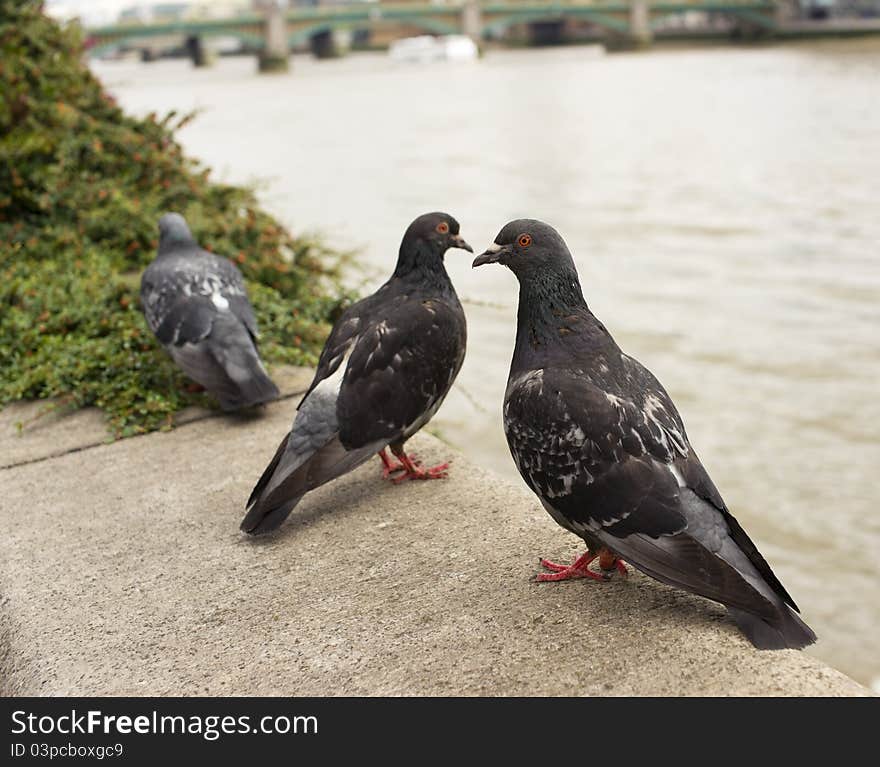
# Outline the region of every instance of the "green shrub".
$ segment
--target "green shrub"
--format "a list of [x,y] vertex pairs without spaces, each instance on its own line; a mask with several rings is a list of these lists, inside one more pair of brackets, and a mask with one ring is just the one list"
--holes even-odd
[[266,361],[313,364],[331,320],[347,296],[341,296],[336,277],[341,258],[313,238],[294,237],[258,206],[251,190],[211,182],[208,170],[184,156],[173,132],[189,118],[133,118],[123,113],[81,61],[82,48],[78,28],[61,26],[43,15],[38,1],[0,0],[0,406],[19,399],[55,398],[68,407],[96,406],[107,412],[112,433],[123,436],[171,426],[173,413],[205,398],[185,391],[186,381],[148,331],[139,306],[139,277],[156,252],[158,216],[174,210],[186,216],[196,237],[207,248],[235,259],[244,275],[262,328],[261,352]]

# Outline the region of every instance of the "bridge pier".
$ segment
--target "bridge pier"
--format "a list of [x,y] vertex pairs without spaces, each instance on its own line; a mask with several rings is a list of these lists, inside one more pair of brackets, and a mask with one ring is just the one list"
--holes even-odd
[[264,73],[272,73],[287,72],[289,68],[289,50],[286,31],[286,24],[283,11],[277,3],[270,3],[265,8],[264,47],[259,56],[259,72]]
[[210,66],[214,63],[216,56],[213,51],[207,49],[204,43],[204,39],[198,35],[190,35],[186,38],[184,47],[187,51],[192,62],[195,67],[206,67]]
[[651,45],[653,38],[653,34],[650,22],[650,12],[647,0],[631,0],[629,21],[631,44],[637,48],[647,47]]
[[343,33],[341,30],[325,30],[311,36],[309,41],[311,53],[318,59],[323,59],[338,58],[346,55],[351,44],[351,35]]
[[462,7],[462,28],[463,34],[469,37],[481,52],[482,50],[482,14],[480,4],[477,0],[468,0]]

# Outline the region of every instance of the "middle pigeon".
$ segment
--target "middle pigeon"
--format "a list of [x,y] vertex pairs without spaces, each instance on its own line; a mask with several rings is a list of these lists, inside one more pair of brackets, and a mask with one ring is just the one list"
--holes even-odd
[[[334,326],[320,356],[315,377],[299,405],[291,431],[285,437],[250,495],[241,529],[255,535],[279,528],[304,494],[356,468],[376,452],[382,460],[384,477],[397,481],[446,477],[448,463],[426,469],[404,451],[404,443],[424,426],[437,411],[461,368],[466,348],[466,320],[459,300],[444,266],[444,254],[452,247],[474,252],[459,234],[459,223],[449,214],[434,212],[417,217],[404,233],[394,274],[379,290],[348,308]],[[384,451],[388,446],[400,462],[393,462]]]

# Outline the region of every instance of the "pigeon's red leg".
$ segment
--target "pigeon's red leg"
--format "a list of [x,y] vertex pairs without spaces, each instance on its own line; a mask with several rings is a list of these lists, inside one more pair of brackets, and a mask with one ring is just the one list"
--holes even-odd
[[392,481],[398,483],[412,479],[426,480],[431,479],[444,479],[448,477],[449,462],[443,463],[433,467],[425,468],[420,463],[410,458],[401,447],[390,446],[395,456],[399,459],[405,470],[404,474],[393,478]]
[[392,479],[391,475],[399,471],[405,471],[406,467],[400,462],[394,463],[388,456],[384,447],[378,454],[383,464],[383,479]]
[[604,572],[609,572],[615,569],[623,576],[627,576],[628,572],[625,563],[608,549],[602,548],[599,554],[599,566]]
[[205,387],[198,383],[193,381],[188,383],[184,388],[185,391],[189,393],[200,393],[206,391]]
[[548,573],[539,573],[535,579],[539,582],[551,582],[581,578],[591,578],[604,581],[605,575],[589,570],[589,565],[598,555],[587,550],[583,555],[578,558],[570,565],[564,565],[544,559],[539,560],[542,566],[554,572]]

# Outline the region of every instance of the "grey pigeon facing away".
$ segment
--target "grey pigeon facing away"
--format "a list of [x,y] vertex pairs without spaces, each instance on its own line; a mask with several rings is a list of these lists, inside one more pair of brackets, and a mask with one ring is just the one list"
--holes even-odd
[[[499,262],[513,271],[520,284],[517,335],[504,403],[504,426],[510,450],[521,475],[557,523],[585,540],[589,551],[569,566],[541,560],[547,570],[537,580],[552,581],[586,577],[604,579],[614,569],[626,572],[622,559],[657,580],[724,604],[744,634],[759,649],[802,648],[816,641],[815,633],[794,613],[798,608],[747,534],[733,517],[689,443],[682,420],[664,388],[646,368],[622,352],[602,323],[587,309],[572,256],[560,235],[548,224],[526,218],[508,223],[473,266]],[[598,557],[601,574],[588,567]]]
[[279,390],[269,377],[260,359],[257,349],[258,329],[253,309],[248,299],[242,275],[232,262],[199,247],[182,215],[167,212],[159,221],[160,238],[157,257],[144,272],[141,282],[141,301],[148,325],[179,367],[190,377],[218,399],[223,410],[230,411],[271,401],[279,397]]
[[[241,529],[254,535],[278,528],[306,493],[354,469],[378,452],[383,463],[385,477],[395,480],[444,478],[448,463],[426,469],[404,451],[404,443],[432,418],[450,389],[465,357],[466,325],[464,313],[444,265],[444,255],[449,248],[473,249],[459,236],[459,223],[446,213],[423,214],[412,222],[402,239],[396,268],[390,279],[373,294],[350,306],[335,324],[320,357],[314,380],[300,403],[291,431],[286,435],[251,494]],[[400,463],[394,464],[384,452],[388,445]]]

